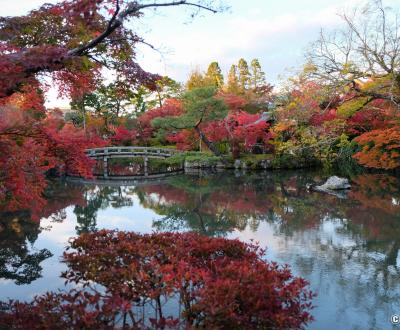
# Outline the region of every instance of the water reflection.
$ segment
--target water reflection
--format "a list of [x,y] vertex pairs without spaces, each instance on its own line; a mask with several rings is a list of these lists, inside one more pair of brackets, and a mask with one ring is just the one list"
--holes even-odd
[[51,252],[47,249],[43,249],[36,251],[30,251],[29,246],[35,242],[41,230],[38,225],[30,221],[29,214],[22,212],[18,216],[14,215],[4,215],[0,221],[0,278],[14,281],[17,285],[28,284],[40,277],[42,269],[40,265],[42,261],[52,256]]
[[96,230],[97,222],[97,213],[99,209],[105,209],[109,207],[116,208],[128,207],[133,205],[131,196],[121,187],[104,186],[91,188],[87,186],[83,194],[84,200],[86,201],[85,205],[76,205],[73,212],[76,215],[77,221],[76,231],[78,235],[82,233]]
[[47,199],[47,203],[42,209],[40,214],[33,214],[29,210],[23,210],[15,212],[4,212],[0,213],[0,279],[7,280],[12,280],[16,285],[29,284],[41,277],[42,269],[41,263],[53,255],[47,248],[38,249],[33,247],[41,232],[47,228],[41,227],[40,222],[34,219],[46,217],[50,218],[52,222],[63,222],[66,218],[65,207],[73,203],[84,203],[82,196],[82,187],[74,186],[71,190],[65,183],[59,182],[54,182],[45,193]]
[[[345,198],[307,191],[308,183],[322,181],[326,178],[325,174],[306,172],[274,172],[262,174],[235,175],[223,173],[200,177],[196,176],[176,176],[163,181],[133,186],[119,185],[83,185],[75,183],[57,183],[48,194],[48,204],[41,215],[47,221],[40,223],[31,221],[27,212],[0,215],[0,277],[21,284],[29,284],[40,276],[42,266],[44,279],[48,276],[46,267],[40,265],[56,251],[44,243],[39,250],[35,241],[47,232],[49,238],[56,230],[44,231],[42,227],[46,222],[56,228],[57,221],[66,226],[72,225],[69,236],[102,228],[115,228],[140,231],[195,231],[206,235],[236,237],[245,240],[255,239],[268,248],[270,258],[290,265],[297,274],[310,280],[312,286],[319,294],[315,313],[316,321],[310,328],[332,328],[341,324],[343,328],[389,328],[389,315],[400,312],[400,191],[399,178],[385,174],[365,174],[352,176],[353,187]],[[6,295],[10,298],[11,288]]]

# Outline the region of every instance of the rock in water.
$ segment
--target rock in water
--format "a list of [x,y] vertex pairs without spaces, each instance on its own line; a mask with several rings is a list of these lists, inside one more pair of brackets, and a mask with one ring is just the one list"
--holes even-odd
[[314,187],[314,190],[321,191],[325,192],[335,190],[342,190],[349,189],[352,187],[351,186],[348,179],[335,176],[333,176],[329,178],[328,179],[323,185],[317,186]]

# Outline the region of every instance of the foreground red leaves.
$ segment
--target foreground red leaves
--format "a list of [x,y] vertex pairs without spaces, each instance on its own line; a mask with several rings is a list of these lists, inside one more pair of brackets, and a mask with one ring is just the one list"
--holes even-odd
[[64,253],[64,260],[70,269],[63,274],[68,283],[75,283],[77,288],[66,293],[50,293],[37,298],[30,304],[12,301],[1,305],[0,318],[0,328],[23,329],[28,323],[31,329],[56,328],[68,329],[99,327],[109,329],[177,328],[238,329],[286,329],[303,328],[313,319],[309,313],[312,308],[311,301],[314,295],[308,288],[308,283],[300,278],[293,277],[289,269],[263,260],[264,253],[259,247],[234,240],[201,236],[193,233],[158,233],[147,235],[125,232],[103,230],[96,233],[84,234],[71,242],[72,251]]

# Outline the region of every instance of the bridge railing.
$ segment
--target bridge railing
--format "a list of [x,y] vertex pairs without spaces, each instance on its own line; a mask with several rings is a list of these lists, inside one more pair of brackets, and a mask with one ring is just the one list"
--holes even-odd
[[181,151],[173,149],[166,148],[148,147],[142,147],[131,146],[127,147],[108,147],[88,149],[86,151],[87,155],[92,158],[96,158],[118,156],[152,156],[169,157],[181,152]]

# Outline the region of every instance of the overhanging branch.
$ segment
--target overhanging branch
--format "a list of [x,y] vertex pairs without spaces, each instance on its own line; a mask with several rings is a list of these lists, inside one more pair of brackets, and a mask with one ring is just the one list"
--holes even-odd
[[196,7],[200,9],[207,10],[214,13],[217,13],[217,10],[211,8],[203,5],[190,2],[188,2],[185,0],[179,0],[181,1],[176,1],[161,3],[144,4],[140,5],[135,2],[130,2],[125,10],[120,12],[119,4],[117,0],[117,5],[116,10],[107,27],[102,33],[95,38],[90,41],[86,44],[73,49],[68,52],[68,55],[73,56],[80,56],[85,54],[89,50],[95,47],[101,43],[109,36],[118,28],[119,28],[128,17],[138,13],[144,9],[151,8],[164,7],[179,6],[183,5]]
[[[22,69],[19,73],[15,83],[12,83],[3,89],[0,94],[7,96],[11,95],[19,89],[21,81],[33,76],[38,73],[46,71],[56,71],[65,67],[67,61],[74,57],[85,56],[90,56],[90,50],[94,49],[100,44],[104,43],[118,28],[122,26],[125,20],[132,16],[138,15],[140,11],[149,8],[165,7],[180,6],[184,5],[194,7],[216,13],[217,10],[198,3],[189,2],[185,0],[173,1],[161,3],[154,2],[154,3],[141,4],[135,1],[129,1],[123,11],[120,7],[121,0],[117,0],[115,4],[115,10],[112,16],[109,20],[104,31],[90,41],[78,47],[69,50],[63,49],[64,53],[58,56],[49,56],[52,60],[47,63],[32,63],[29,61],[30,53],[35,53],[35,47],[26,49],[19,52],[5,55],[8,62],[18,65]],[[0,77],[5,80],[11,80],[6,77]],[[64,47],[59,47],[60,50]]]

